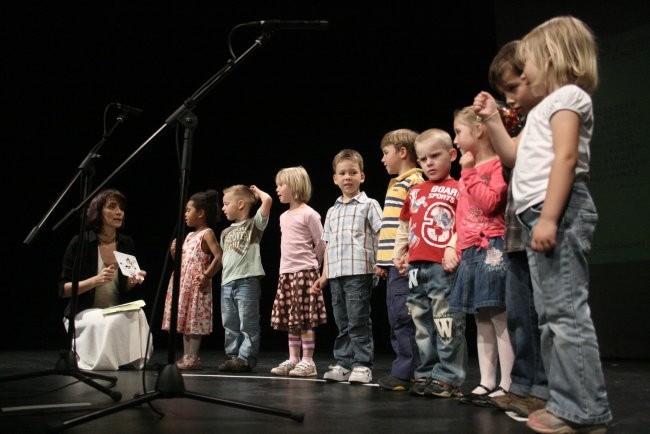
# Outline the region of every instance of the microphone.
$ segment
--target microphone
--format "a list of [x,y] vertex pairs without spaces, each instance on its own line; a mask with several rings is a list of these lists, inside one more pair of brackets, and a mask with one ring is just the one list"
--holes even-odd
[[137,108],[127,105],[119,103],[115,103],[116,108],[126,114],[139,115],[143,113],[142,109]]
[[289,30],[327,30],[328,26],[328,21],[322,20],[313,20],[309,21],[299,20],[264,20],[256,22],[262,29],[264,31]]

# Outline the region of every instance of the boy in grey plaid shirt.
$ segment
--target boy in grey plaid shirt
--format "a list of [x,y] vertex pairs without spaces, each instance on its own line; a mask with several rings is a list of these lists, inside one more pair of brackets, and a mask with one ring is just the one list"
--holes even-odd
[[378,235],[382,222],[382,210],[380,204],[360,190],[360,186],[365,180],[363,158],[356,150],[344,149],[335,156],[333,162],[334,182],[341,190],[342,194],[328,211],[325,220],[323,238],[327,243],[322,274],[312,287],[312,291],[320,292],[328,284],[330,285],[333,311],[338,333],[335,340],[333,352],[336,362],[324,375],[324,379],[331,382],[368,383],[372,380],[372,367],[374,355],[374,346],[370,313],[370,299],[374,283],[374,268]]

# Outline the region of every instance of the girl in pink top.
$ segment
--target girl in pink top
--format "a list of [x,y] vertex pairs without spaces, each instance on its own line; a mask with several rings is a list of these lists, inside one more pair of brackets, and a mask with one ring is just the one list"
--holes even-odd
[[[504,216],[506,201],[507,184],[503,177],[501,162],[490,142],[484,125],[470,106],[456,112],[454,119],[455,143],[459,148],[462,155],[459,161],[461,167],[460,194],[456,212],[457,246],[461,259],[449,302],[451,311],[474,314],[477,330],[477,351],[481,378],[479,384],[469,393],[460,398],[461,403],[483,406],[491,406],[490,397],[502,396],[512,383],[510,375],[514,356],[508,333],[505,308],[505,282],[508,263],[504,248],[505,223]],[[500,382],[498,382],[497,361],[500,366]]]
[[323,227],[319,213],[307,205],[311,197],[312,188],[308,173],[302,166],[281,169],[276,176],[276,192],[281,203],[288,204],[290,208],[280,215],[281,242],[280,275],[271,317],[271,325],[274,329],[288,332],[289,359],[271,370],[272,374],[299,377],[312,377],[318,375],[313,358],[315,346],[315,327],[326,322],[327,318],[324,300],[322,293],[311,293],[310,288],[319,277],[319,271],[323,258],[325,244],[322,240]]

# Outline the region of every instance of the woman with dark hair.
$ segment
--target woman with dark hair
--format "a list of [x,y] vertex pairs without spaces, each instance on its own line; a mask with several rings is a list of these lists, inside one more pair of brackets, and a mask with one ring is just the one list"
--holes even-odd
[[[70,241],[63,258],[62,270],[59,282],[59,295],[64,298],[70,298],[72,294],[73,269],[76,260],[81,261],[78,278],[77,305],[75,320],[75,345],[79,369],[91,370],[117,370],[120,366],[131,365],[142,368],[147,353],[146,346],[149,329],[145,315],[141,309],[104,315],[103,309],[124,303],[126,299],[126,294],[137,285],[143,282],[146,272],[142,269],[136,274],[125,276],[121,272],[114,254],[115,250],[128,254],[134,255],[134,242],[131,237],[120,232],[124,224],[126,198],[119,190],[107,189],[98,193],[91,201],[87,210],[86,230],[83,235],[83,244],[77,235]],[[72,316],[70,301],[64,312],[66,328]]]

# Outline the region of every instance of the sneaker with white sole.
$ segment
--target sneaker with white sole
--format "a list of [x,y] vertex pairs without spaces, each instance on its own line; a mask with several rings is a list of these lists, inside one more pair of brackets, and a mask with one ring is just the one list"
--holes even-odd
[[317,372],[316,367],[314,362],[301,361],[296,364],[294,368],[290,371],[288,375],[292,377],[312,377],[317,376]]
[[324,374],[323,379],[329,382],[346,382],[350,376],[351,372],[350,370],[343,367],[339,365],[329,365],[329,371]]
[[415,379],[414,383],[410,386],[410,394],[416,396],[424,396],[424,390],[428,387],[432,380],[431,377],[420,377]]
[[355,366],[352,371],[348,378],[348,382],[352,384],[366,384],[372,382],[372,372],[369,367],[363,366]]
[[285,376],[289,375],[290,371],[294,369],[295,368],[297,364],[293,362],[290,360],[286,360],[276,367],[271,369],[270,372],[275,375],[281,376]]

